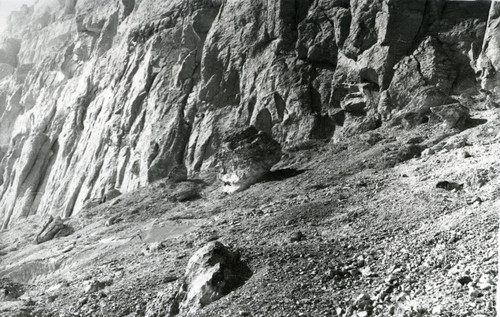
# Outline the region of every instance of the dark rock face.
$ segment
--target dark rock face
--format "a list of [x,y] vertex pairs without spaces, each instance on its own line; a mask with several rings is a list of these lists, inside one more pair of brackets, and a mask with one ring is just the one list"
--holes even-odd
[[36,213],[70,216],[80,211],[89,200],[104,199],[109,189],[124,193],[172,175],[177,166],[186,166],[188,177],[217,167],[217,154],[225,136],[239,127],[253,126],[284,146],[314,139],[341,139],[380,127],[386,121],[395,120],[410,127],[427,121],[431,108],[450,104],[449,94],[474,94],[481,88],[489,91],[492,105],[498,103],[499,38],[498,23],[500,8],[498,3],[418,0],[335,0],[225,1],[201,0],[143,1],[49,0],[13,13],[8,31],[0,42],[0,211],[3,228],[20,217]]

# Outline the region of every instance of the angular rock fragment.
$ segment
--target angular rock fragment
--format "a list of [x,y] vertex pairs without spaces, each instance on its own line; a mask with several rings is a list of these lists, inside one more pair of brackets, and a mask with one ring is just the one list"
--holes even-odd
[[178,188],[173,192],[172,197],[173,201],[183,202],[187,201],[194,200],[200,197],[200,192],[196,184],[188,182],[184,182],[179,184]]
[[463,184],[459,184],[455,182],[443,181],[441,181],[436,184],[436,188],[440,188],[443,189],[450,191],[455,190],[458,190],[456,191],[463,189]]
[[465,275],[460,277],[457,279],[457,282],[461,284],[461,285],[465,285],[472,282],[472,278],[469,276]]
[[3,301],[8,301],[15,300],[24,294],[25,290],[24,286],[13,281],[7,278],[0,278],[0,302]]
[[411,129],[416,127],[421,124],[428,122],[429,118],[427,113],[421,111],[417,111],[415,112],[409,112],[404,115],[401,120],[401,125],[406,129]]
[[107,279],[103,279],[101,280],[95,279],[87,283],[84,288],[84,293],[89,294],[94,293],[105,288],[105,287],[109,286],[113,284],[113,279],[109,278]]
[[365,110],[366,104],[366,100],[362,93],[351,93],[346,96],[342,102],[341,105],[344,110],[349,113],[361,113]]
[[281,148],[280,144],[271,138],[268,134],[258,131],[252,126],[234,133],[225,138],[223,148],[219,154],[220,165],[221,167],[220,178],[224,185],[224,192],[231,193],[243,190],[258,182],[271,168],[274,164],[278,163],[281,157]]
[[461,130],[465,128],[470,119],[469,109],[459,103],[455,103],[453,104],[445,105],[438,107],[432,107],[431,111],[441,119],[445,123],[448,128],[456,128]]
[[194,313],[199,309],[221,298],[242,285],[252,274],[248,267],[240,260],[238,255],[227,249],[222,243],[216,241],[209,243],[195,253],[189,260],[184,277],[184,281],[174,300],[170,310],[170,316],[180,313]]
[[175,167],[174,167],[170,172],[167,177],[170,181],[175,183],[180,182],[186,181],[187,179],[187,175],[188,173],[186,168],[184,165],[180,165]]
[[298,231],[293,233],[292,233],[290,237],[290,242],[297,242],[301,241],[305,238],[304,234],[300,231]]
[[37,235],[34,242],[35,244],[39,244],[53,239],[59,237],[67,236],[73,233],[74,229],[70,226],[64,223],[62,219],[59,216],[55,218],[49,215],[49,218],[42,229]]

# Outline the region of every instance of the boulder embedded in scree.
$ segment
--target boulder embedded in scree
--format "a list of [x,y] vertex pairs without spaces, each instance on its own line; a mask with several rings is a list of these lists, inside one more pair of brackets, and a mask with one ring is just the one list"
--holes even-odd
[[74,233],[74,229],[69,225],[64,223],[62,219],[59,216],[54,219],[51,215],[42,229],[37,235],[35,239],[35,244],[43,243],[53,239],[59,237],[67,236]]
[[456,128],[461,130],[465,128],[470,119],[469,109],[459,103],[455,103],[451,104],[445,105],[438,107],[432,107],[431,111],[436,115],[445,123],[448,128]]
[[256,127],[251,127],[241,130],[227,136],[224,140],[223,148],[219,153],[219,163],[221,167],[220,178],[224,183],[224,192],[231,193],[246,189],[257,182],[271,169],[274,164],[278,163],[281,157],[281,145],[266,133],[257,131]]
[[248,267],[240,259],[238,255],[232,252],[221,243],[217,241],[209,243],[195,253],[189,260],[184,277],[184,281],[174,300],[170,310],[170,315],[174,315],[180,313],[192,313],[230,293],[230,292],[244,284],[245,282],[252,274]]

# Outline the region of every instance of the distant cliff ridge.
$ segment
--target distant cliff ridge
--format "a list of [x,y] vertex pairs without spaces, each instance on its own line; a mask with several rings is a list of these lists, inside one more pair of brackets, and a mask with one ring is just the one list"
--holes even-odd
[[500,2],[461,2],[438,0],[287,0],[272,1],[210,0],[133,0],[109,1],[87,0],[44,0],[13,14],[0,46],[0,221],[4,228],[17,219],[37,213],[70,217],[92,201],[108,199],[168,176],[172,169],[184,165],[191,176],[215,167],[215,156],[225,132],[251,125],[269,134],[284,147],[309,139],[342,139],[395,120],[408,112],[442,105],[450,95],[483,93],[494,99],[499,92],[500,44]]

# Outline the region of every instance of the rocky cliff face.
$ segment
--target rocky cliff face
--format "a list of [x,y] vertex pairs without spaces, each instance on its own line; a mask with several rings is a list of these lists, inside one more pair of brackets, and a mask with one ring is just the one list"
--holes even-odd
[[108,199],[168,176],[173,169],[185,166],[191,176],[212,169],[216,166],[216,153],[227,131],[251,125],[270,135],[284,147],[309,139],[342,139],[354,134],[376,128],[388,121],[395,122],[407,113],[444,105],[449,95],[487,93],[494,102],[498,89],[500,4],[485,2],[457,2],[426,0],[283,0],[276,1],[202,0],[132,0],[110,1],[84,0],[44,0],[11,15],[9,29],[3,36],[0,47],[0,216],[4,228],[17,219],[37,213],[68,217],[78,212],[89,202]]

